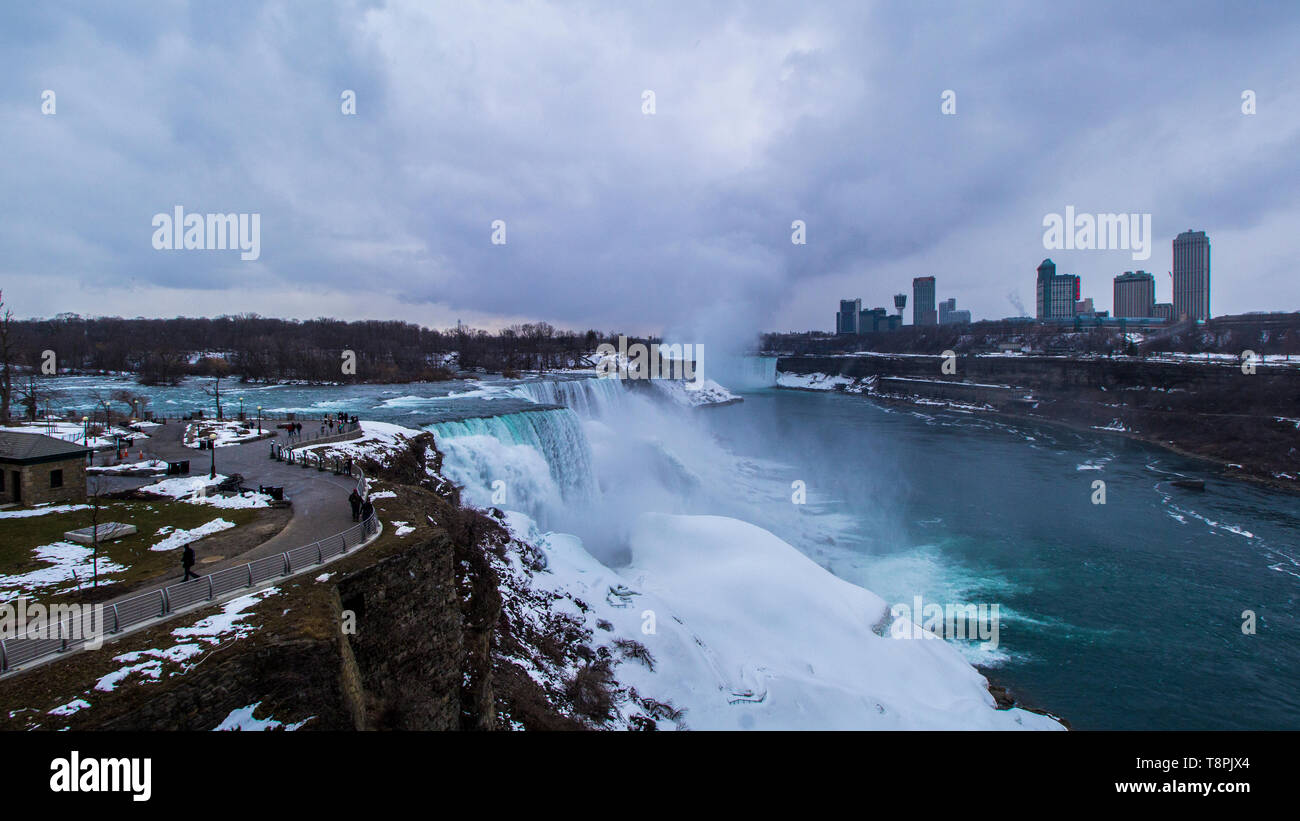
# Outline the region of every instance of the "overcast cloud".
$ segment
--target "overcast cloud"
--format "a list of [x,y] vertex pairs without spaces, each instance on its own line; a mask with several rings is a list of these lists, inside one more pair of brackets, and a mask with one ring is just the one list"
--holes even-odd
[[[939,292],[982,319],[1013,315],[1012,293],[1032,309],[1035,265],[1049,255],[1107,310],[1113,275],[1139,267],[1157,274],[1157,300],[1169,301],[1170,241],[1185,228],[1206,230],[1213,245],[1213,312],[1300,308],[1295,271],[1300,144],[1300,15],[1294,3],[734,3],[218,3],[6,4],[0,15],[0,285],[17,315],[209,315],[246,312],[285,317],[400,318],[435,327],[541,319],[568,327],[657,331],[830,329],[841,296],[884,307],[918,275],[936,275]],[[1150,212],[1155,235],[1152,257],[1136,262],[1127,251],[1044,251],[1042,217],[1071,205],[1084,212]],[[179,204],[191,211],[261,214],[261,257],[242,262],[237,252],[155,251],[151,219]],[[491,222],[506,221],[507,244],[491,244]],[[807,223],[807,245],[789,241],[796,218]],[[944,89],[956,91],[956,115],[939,111]],[[340,94],[355,91],[357,115],[342,115]],[[1255,91],[1257,114],[1243,115],[1241,94]],[[41,113],[45,89],[56,92],[56,114]],[[642,91],[654,91],[656,113],[642,114]]]

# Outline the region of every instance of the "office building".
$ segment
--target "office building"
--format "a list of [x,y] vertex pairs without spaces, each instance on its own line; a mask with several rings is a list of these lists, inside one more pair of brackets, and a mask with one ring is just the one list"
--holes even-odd
[[1037,267],[1036,300],[1036,316],[1040,320],[1071,318],[1075,315],[1075,304],[1079,298],[1078,277],[1058,274],[1055,263],[1050,258],[1045,260]]
[[1173,242],[1173,298],[1174,318],[1180,320],[1185,318],[1203,320],[1210,318],[1210,244],[1205,232],[1189,230],[1176,236]]
[[836,334],[858,334],[860,325],[861,298],[850,300],[840,300],[840,309],[836,316]]
[[913,278],[913,325],[920,326],[932,326],[938,324],[938,320],[935,301],[936,297],[935,280],[933,276]]
[[1172,303],[1154,303],[1151,316],[1154,318],[1160,318],[1169,321],[1173,321],[1174,317],[1174,308]]
[[1050,258],[1045,260],[1037,267],[1036,300],[1036,315],[1039,320],[1070,319],[1076,315],[1076,306],[1080,296],[1080,280],[1078,276],[1072,275],[1057,274],[1055,264]]
[[1153,317],[1155,283],[1153,274],[1140,270],[1136,272],[1126,272],[1113,278],[1113,312],[1116,317],[1131,318]]
[[940,325],[970,323],[971,319],[971,315],[969,310],[958,310],[956,307],[956,302],[955,298],[949,298],[939,303],[938,313]]

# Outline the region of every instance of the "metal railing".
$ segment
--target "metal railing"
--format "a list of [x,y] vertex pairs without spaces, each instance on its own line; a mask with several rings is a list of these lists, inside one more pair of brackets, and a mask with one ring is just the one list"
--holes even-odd
[[[323,564],[353,548],[363,545],[382,532],[382,524],[375,513],[353,528],[314,543],[262,558],[193,580],[174,584],[131,597],[111,605],[93,605],[79,609],[81,616],[63,619],[43,638],[23,637],[0,640],[0,673],[45,656],[74,649],[83,644],[98,630],[113,634],[146,621],[171,614],[200,603],[213,601],[234,591],[251,588],[265,581],[294,575],[308,568]],[[93,620],[95,607],[104,607],[103,619],[96,629]]]

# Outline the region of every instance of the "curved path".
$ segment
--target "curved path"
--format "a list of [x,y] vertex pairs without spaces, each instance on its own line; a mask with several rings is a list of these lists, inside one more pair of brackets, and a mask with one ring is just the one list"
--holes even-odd
[[[199,565],[197,569],[204,575],[325,539],[355,526],[347,498],[357,482],[349,477],[277,461],[270,457],[271,442],[286,443],[284,436],[216,448],[216,471],[221,475],[241,474],[245,487],[255,488],[259,485],[282,486],[292,504],[290,521],[277,535],[255,547],[219,561]],[[149,439],[137,440],[129,459],[133,462],[141,449],[145,457],[171,461],[190,460],[191,476],[208,476],[212,452],[184,446],[181,441],[185,422],[170,422],[149,431]],[[181,551],[177,549],[175,570],[103,603],[107,604],[180,581],[183,574],[180,564]],[[105,480],[105,490],[115,491],[141,487],[170,477],[112,477]],[[200,560],[204,552],[201,539],[194,546]],[[106,454],[96,454],[96,462],[103,464]]]

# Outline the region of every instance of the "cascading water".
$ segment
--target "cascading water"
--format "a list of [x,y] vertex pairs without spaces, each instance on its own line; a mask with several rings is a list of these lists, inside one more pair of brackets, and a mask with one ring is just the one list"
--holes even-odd
[[776,367],[777,361],[776,357],[754,356],[735,356],[733,357],[718,357],[716,362],[708,362],[710,372],[705,375],[735,390],[753,390],[776,386]]
[[597,492],[592,465],[591,449],[576,413],[566,408],[545,409],[434,423],[427,426],[446,458],[444,466],[449,477],[464,488],[468,502],[479,506],[502,505],[524,510],[537,517],[555,510],[561,505],[584,506],[595,498]]
[[512,394],[542,404],[562,405],[571,409],[583,419],[601,418],[610,410],[619,406],[626,398],[626,387],[620,380],[607,378],[588,378],[565,380],[547,380],[522,383],[512,388]]

